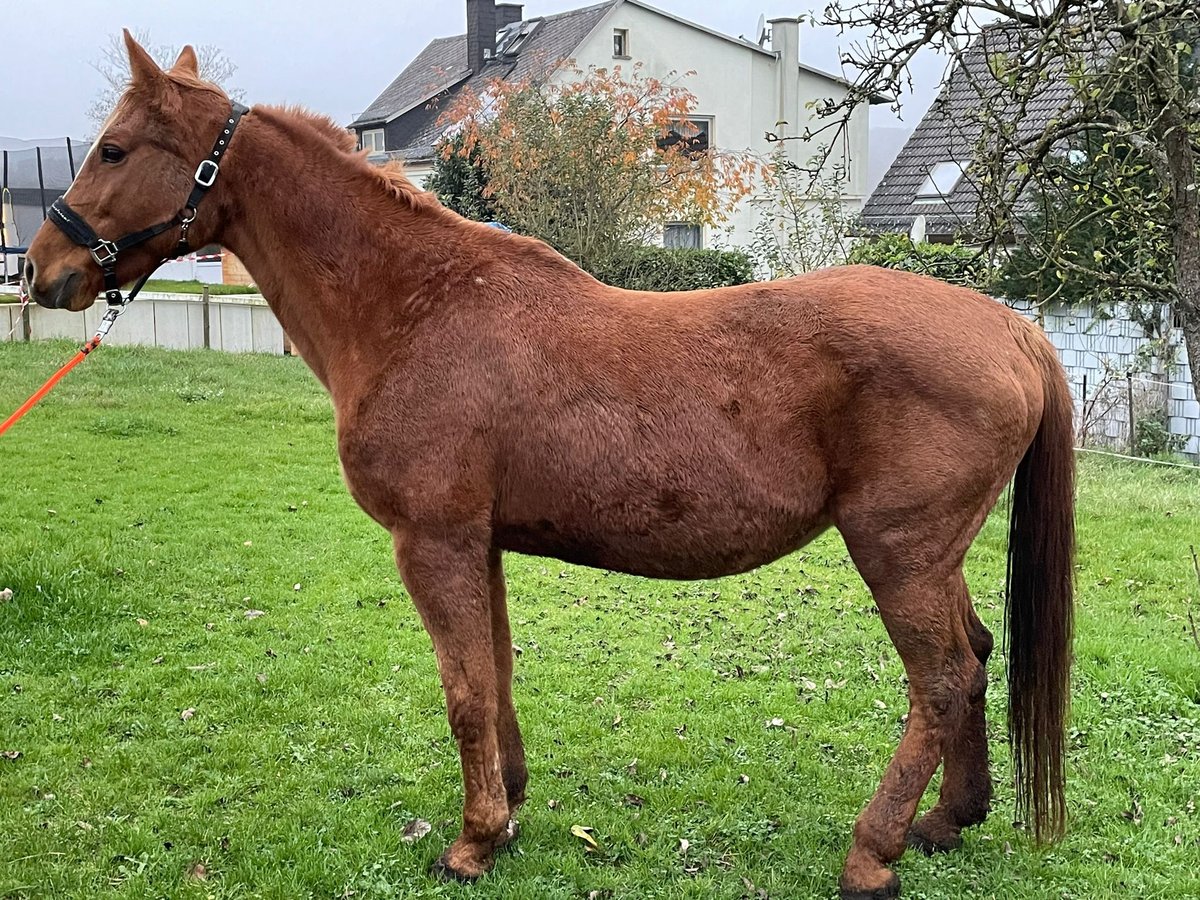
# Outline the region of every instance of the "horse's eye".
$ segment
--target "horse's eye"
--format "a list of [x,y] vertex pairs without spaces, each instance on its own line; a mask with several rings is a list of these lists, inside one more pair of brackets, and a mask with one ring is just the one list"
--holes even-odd
[[118,163],[126,156],[125,151],[120,148],[113,145],[104,145],[101,150],[101,158],[106,163]]

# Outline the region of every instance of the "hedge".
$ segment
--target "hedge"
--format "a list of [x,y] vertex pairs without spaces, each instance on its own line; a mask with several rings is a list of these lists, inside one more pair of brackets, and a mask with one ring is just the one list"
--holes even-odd
[[752,261],[742,252],[699,249],[669,249],[658,247],[637,247],[620,253],[600,270],[591,272],[595,277],[607,284],[631,290],[650,291],[682,291],[706,289],[747,283],[754,280]]

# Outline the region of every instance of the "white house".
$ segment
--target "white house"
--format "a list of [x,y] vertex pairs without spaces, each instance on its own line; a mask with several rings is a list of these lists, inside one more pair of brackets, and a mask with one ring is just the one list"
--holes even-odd
[[[695,123],[707,131],[710,146],[768,156],[773,150],[765,135],[797,136],[817,121],[809,102],[844,97],[847,81],[801,63],[799,19],[775,18],[756,35],[758,42],[728,36],[636,0],[614,0],[560,14],[524,19],[522,5],[484,0],[466,0],[467,34],[433,40],[351,125],[362,145],[380,156],[404,159],[411,177],[420,183],[432,169],[434,146],[445,131],[439,120],[458,92],[474,84],[477,89],[492,79],[520,80],[527,77],[570,78],[574,71],[619,66],[627,70],[641,62],[644,75],[660,78],[689,73],[678,82],[696,96]],[[868,134],[867,109],[859,107],[827,165],[845,167],[845,199],[854,209],[860,207],[867,194]],[[758,212],[745,201],[716,235],[682,223],[664,223],[664,241],[677,246],[745,245],[749,243]],[[794,161],[805,162],[815,151],[815,145],[791,140],[785,144]]]

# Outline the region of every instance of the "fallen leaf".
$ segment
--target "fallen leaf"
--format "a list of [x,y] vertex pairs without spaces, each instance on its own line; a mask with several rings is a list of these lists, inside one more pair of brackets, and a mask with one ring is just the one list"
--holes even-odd
[[618,728],[623,721],[622,716],[618,713],[613,720],[611,727],[614,729]]
[[4,751],[0,751],[0,759],[4,759],[12,761],[18,760],[23,756],[23,752],[18,750],[6,750]]
[[191,880],[200,881],[206,881],[208,876],[206,868],[202,862],[194,862],[189,868],[187,872],[187,878]]
[[645,802],[644,798],[635,794],[630,793],[625,795],[625,805],[630,807],[639,808],[643,807]]
[[293,586],[293,590],[296,591],[300,591],[302,586],[300,583],[295,583]]
[[194,717],[196,710],[193,708],[187,708],[181,712],[180,717],[182,721],[186,722],[190,720]]
[[637,775],[638,771],[638,759],[634,758],[626,767],[628,774],[633,775]]
[[195,665],[186,667],[187,670],[193,672],[199,672],[214,668],[218,664],[215,662],[210,662],[208,663]]
[[164,657],[160,655],[153,660],[152,661],[152,665],[161,665],[164,661]]
[[592,830],[589,826],[573,825],[570,830],[571,834],[581,840],[585,844],[585,849],[589,852],[594,852],[599,850],[598,844],[592,835]]
[[747,774],[741,774],[739,777],[739,783],[745,785],[743,784],[748,784],[750,780],[750,776]]
[[559,805],[559,800],[555,799],[549,799],[547,802],[548,809],[555,810]]
[[5,588],[0,591],[0,603],[11,601],[14,595],[12,588]]
[[147,619],[141,618],[137,618],[136,621],[139,626],[143,628],[147,627],[149,623]]
[[686,839],[680,839],[680,848],[679,846],[680,853],[686,855],[690,847],[690,842]]
[[256,680],[261,684],[265,685],[267,682],[267,675],[264,673],[256,673]]
[[887,704],[881,700],[877,699],[873,701],[875,707],[881,710],[887,710]]
[[246,610],[244,614],[247,619],[255,619],[265,615],[264,611],[256,609],[250,609]]
[[803,688],[807,691],[815,691],[817,688],[817,684],[811,680],[807,678],[803,678],[801,682]]
[[770,728],[780,728],[784,727],[784,719],[776,717],[769,720],[765,723],[765,727]]
[[413,820],[406,825],[401,838],[402,842],[411,844],[416,842],[431,832],[433,826],[427,821],[419,818]]

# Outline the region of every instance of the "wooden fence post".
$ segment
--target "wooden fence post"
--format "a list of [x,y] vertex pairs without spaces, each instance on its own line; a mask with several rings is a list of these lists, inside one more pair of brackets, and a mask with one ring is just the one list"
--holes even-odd
[[211,349],[210,320],[210,289],[206,284],[202,290],[202,310],[203,332],[203,345],[205,349]]
[[22,309],[21,313],[22,321],[22,332],[24,341],[28,343],[31,339],[31,328],[30,307],[27,303]]

